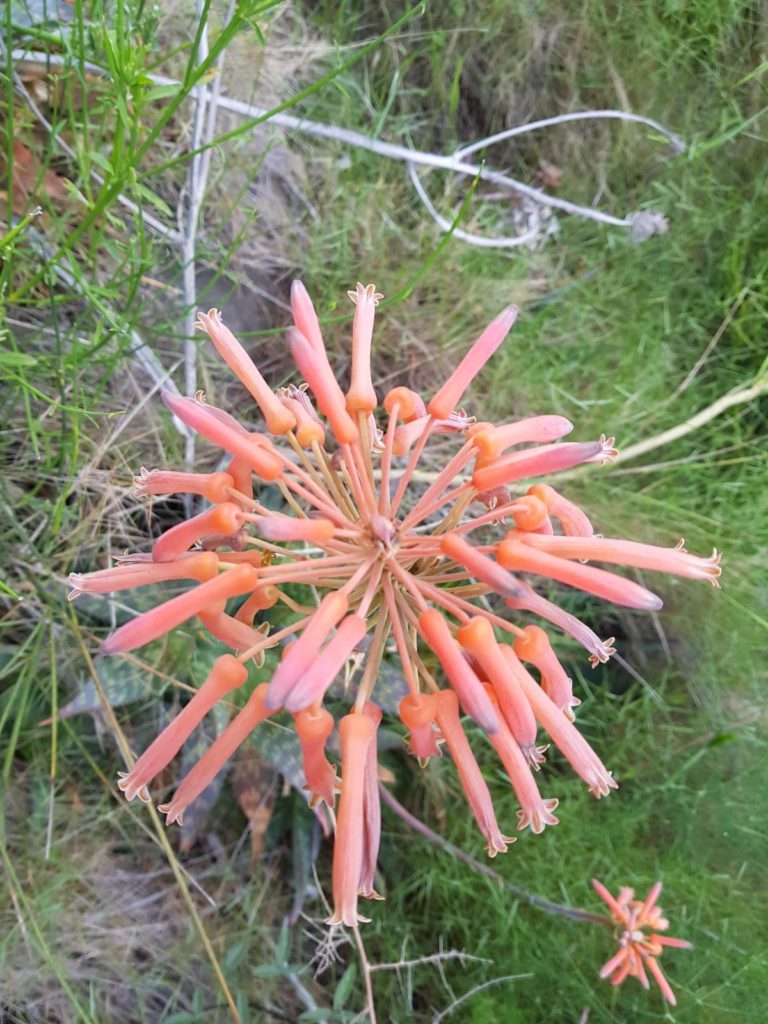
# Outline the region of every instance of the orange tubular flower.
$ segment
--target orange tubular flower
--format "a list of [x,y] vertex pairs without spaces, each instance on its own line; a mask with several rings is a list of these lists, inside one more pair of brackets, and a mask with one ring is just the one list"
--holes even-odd
[[641,586],[625,578],[616,576],[606,571],[566,560],[536,549],[529,543],[510,537],[499,545],[497,555],[499,562],[508,569],[542,575],[623,606],[650,611],[659,610],[663,603],[659,597]]
[[[549,485],[539,484],[529,489],[527,494],[540,500],[545,506],[549,513],[559,520],[564,533],[571,536],[591,537],[594,531],[591,522],[585,513],[577,506],[565,498]],[[522,525],[518,521],[518,526]]]
[[473,380],[502,343],[517,318],[519,307],[512,305],[504,310],[483,332],[464,357],[456,369],[427,405],[428,414],[435,419],[445,419],[458,405],[462,396]]
[[572,682],[559,662],[543,629],[534,625],[524,627],[523,635],[517,638],[514,645],[515,652],[520,659],[534,665],[540,671],[543,690],[558,708],[573,722],[574,716],[571,709],[582,702],[573,696]]
[[183,557],[179,560],[160,564],[149,561],[137,561],[86,574],[70,573],[69,584],[73,589],[69,595],[72,600],[82,593],[97,594],[112,593],[137,587],[176,580],[195,580],[202,583],[218,575],[218,556],[212,552],[200,552]]
[[303,673],[287,695],[284,702],[286,709],[290,711],[296,711],[322,700],[326,691],[341,670],[354,649],[362,640],[366,633],[366,624],[364,619],[357,615],[350,615],[341,622],[333,638]]
[[263,414],[269,431],[276,435],[285,434],[295,426],[295,417],[285,408],[266,382],[242,346],[223,323],[219,311],[212,308],[207,314],[199,312],[196,326],[207,333],[222,358],[255,399]]
[[[368,899],[378,900],[383,898],[376,892],[374,885],[381,830],[381,821],[376,736],[375,732],[368,747],[367,758],[365,768],[363,809],[364,813],[364,841],[359,894]],[[367,701],[362,711],[372,722],[376,731],[382,719],[381,708]]]
[[101,654],[124,653],[146,644],[169,632],[218,601],[251,592],[254,588],[258,577],[255,568],[242,564],[158,606],[120,627],[105,640],[101,647]]
[[[531,765],[503,719],[499,730],[489,738],[507,772],[521,807],[517,813],[519,831],[529,826],[534,834],[540,834],[546,825],[555,826],[559,820],[553,814],[558,805],[558,800],[553,798],[547,799],[542,798],[532,774]],[[489,686],[489,695],[495,704],[496,698],[494,690]]]
[[315,659],[322,643],[344,615],[348,607],[348,602],[345,596],[340,593],[331,593],[324,599],[299,638],[278,667],[269,685],[267,701],[269,706],[276,709],[283,705],[291,689],[308,670]]
[[223,602],[221,606],[199,612],[199,618],[210,634],[227,646],[237,650],[248,650],[256,646],[261,646],[265,643],[263,635],[253,629],[247,624],[223,612]]
[[244,521],[241,509],[233,502],[224,502],[166,531],[155,543],[152,554],[153,560],[157,562],[171,561],[180,557],[201,539],[213,536],[222,538],[231,537],[242,527]]
[[461,783],[479,828],[487,843],[487,850],[490,857],[507,852],[507,846],[516,839],[502,835],[497,823],[489,790],[484,780],[460,722],[458,700],[454,692],[446,690],[438,694],[437,722],[460,777]]
[[562,416],[540,416],[526,419],[497,427],[487,424],[481,424],[478,429],[474,429],[469,433],[478,449],[478,456],[484,462],[495,459],[508,448],[521,443],[542,443],[557,440],[573,431],[573,424]]
[[200,495],[215,504],[229,501],[230,489],[235,488],[235,481],[232,475],[222,472],[203,474],[155,470],[149,471],[142,467],[139,475],[133,479],[137,496],[152,495],[164,495],[184,493]]
[[659,934],[667,929],[669,925],[656,901],[662,889],[662,882],[655,882],[645,900],[635,900],[633,888],[623,888],[616,899],[596,878],[592,884],[598,894],[609,909],[618,932],[619,950],[602,968],[599,975],[601,979],[610,979],[613,986],[618,986],[629,976],[636,977],[646,990],[650,987],[646,969],[652,974],[664,998],[670,1005],[675,1006],[677,1001],[672,989],[657,962],[665,947],[687,949],[694,948],[688,941]]
[[336,840],[333,857],[333,891],[334,911],[329,923],[355,927],[363,918],[358,915],[357,905],[362,876],[365,852],[365,819],[366,771],[370,746],[375,742],[376,726],[374,719],[363,713],[351,713],[342,718],[339,724],[342,756],[341,794],[336,823]]
[[505,645],[498,645],[491,625],[486,618],[477,615],[458,631],[457,638],[462,646],[482,668],[493,689],[495,700],[502,712],[507,726],[512,732],[521,749],[527,756],[536,761],[536,739],[537,731],[535,715],[516,678],[517,673],[521,668],[513,651]]
[[137,761],[129,773],[120,773],[118,785],[130,802],[137,795],[144,801],[150,800],[147,786],[170,762],[213,705],[233,690],[244,683],[248,674],[247,668],[233,656],[224,654],[217,659],[208,677],[190,701],[157,738]]
[[167,824],[177,822],[181,825],[183,812],[207,787],[233,754],[253,730],[273,712],[265,704],[267,687],[265,683],[254,690],[246,704],[185,777],[170,802],[159,806],[158,810],[167,816]]
[[370,358],[375,309],[382,296],[376,292],[373,285],[364,286],[358,282],[355,292],[348,292],[348,296],[356,305],[352,333],[352,358],[351,383],[346,402],[349,412],[354,413],[362,410],[370,414],[378,404],[371,378],[371,362]]
[[545,445],[516,453],[505,458],[483,463],[473,474],[473,483],[477,490],[481,492],[515,481],[572,468],[581,464],[594,461],[599,462],[609,461],[617,452],[611,447],[612,439],[586,443],[568,442],[560,444]]
[[[515,321],[517,309],[510,305],[484,330],[428,402],[410,387],[394,386],[379,405],[370,364],[377,294],[374,285],[358,285],[354,292],[351,373],[347,384],[329,360],[317,315],[304,285],[296,281],[291,290],[292,325],[286,337],[301,379],[273,390],[215,309],[198,318],[215,351],[256,401],[256,424],[246,427],[227,410],[206,404],[203,396],[162,395],[170,412],[208,442],[215,472],[140,471],[135,488],[140,495],[187,494],[195,499],[194,515],[163,533],[147,553],[125,554],[113,568],[70,576],[73,594],[102,594],[171,581],[192,581],[186,590],[122,625],[102,643],[103,654],[120,654],[154,641],[191,620],[231,652],[219,656],[208,679],[119,784],[128,797],[148,798],[147,787],[213,705],[237,687],[246,690],[248,665],[262,665],[267,649],[281,651],[272,678],[236,702],[244,705],[164,806],[170,823],[181,816],[257,724],[272,713],[295,718],[311,800],[333,803],[337,783],[324,749],[333,724],[330,686],[360,650],[367,663],[350,712],[341,721],[342,773],[333,869],[334,923],[356,925],[358,893],[373,897],[380,824],[376,754],[376,667],[387,649],[397,649],[408,691],[398,708],[412,754],[423,763],[445,743],[491,856],[506,849],[509,842],[498,827],[489,792],[461,724],[459,707],[488,735],[520,800],[519,827],[554,825],[555,799],[542,799],[531,773],[543,764],[543,731],[598,798],[617,785],[571,719],[578,700],[545,632],[532,619],[569,634],[583,646],[593,666],[607,661],[615,649],[584,623],[535,590],[539,576],[633,609],[658,610],[662,600],[624,575],[586,562],[642,568],[717,584],[719,557],[701,558],[684,551],[595,536],[589,516],[539,477],[586,462],[606,463],[615,456],[612,439],[560,442],[574,428],[565,417],[550,413],[496,426],[460,406],[472,381],[496,352]],[[281,627],[272,631],[256,618],[279,603]],[[651,972],[658,970],[654,953],[644,961]],[[535,667],[540,683],[523,666],[521,658]],[[426,451],[437,433],[448,439]]]
[[453,637],[443,615],[434,608],[423,612],[419,617],[419,628],[427,643],[435,653],[461,702],[463,709],[485,732],[492,733],[498,730],[499,724],[498,718],[483,686],[467,661],[463,657],[460,649]]

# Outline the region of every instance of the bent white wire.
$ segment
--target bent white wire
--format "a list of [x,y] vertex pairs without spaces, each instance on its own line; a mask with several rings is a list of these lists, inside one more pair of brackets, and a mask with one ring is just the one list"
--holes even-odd
[[[295,116],[284,112],[271,113],[267,109],[219,94],[217,102],[218,107],[245,117],[256,119],[265,118],[265,122],[313,136],[332,140],[410,165],[428,166],[489,182],[517,193],[545,206],[582,218],[630,230],[634,223],[632,214],[622,218],[557,197],[502,173],[464,160],[467,154],[514,136],[557,124],[580,120],[613,119],[643,124],[663,134],[679,152],[684,148],[682,140],[655,120],[633,113],[615,110],[572,112],[513,128],[460,148],[453,156],[426,152],[376,139],[359,132]],[[12,56],[14,60],[65,66],[68,58],[62,55],[14,49]],[[484,239],[459,230],[453,230],[456,237],[473,244],[485,246],[519,245],[518,236],[504,239]],[[416,178],[410,173],[420,199],[438,225],[445,231],[448,223],[435,209],[422,187],[416,187]],[[178,80],[159,75],[147,75],[155,84],[177,86],[181,84]],[[86,61],[83,66],[94,73],[105,74],[107,69]],[[191,97],[198,99],[198,92],[202,89],[207,99],[208,86],[199,86],[190,92]]]

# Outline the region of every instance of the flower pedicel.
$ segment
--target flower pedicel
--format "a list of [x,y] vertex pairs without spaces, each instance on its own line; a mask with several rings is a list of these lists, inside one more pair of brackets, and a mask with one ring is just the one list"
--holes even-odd
[[[445,742],[491,857],[514,841],[499,829],[488,789],[461,724],[462,711],[485,732],[507,771],[521,806],[518,827],[538,832],[555,823],[556,798],[541,796],[535,777],[544,759],[540,728],[597,797],[606,796],[617,783],[573,723],[578,701],[542,627],[517,621],[521,612],[537,616],[580,642],[593,665],[607,661],[615,649],[583,623],[535,591],[536,578],[552,580],[626,607],[656,611],[663,602],[645,587],[591,562],[670,573],[717,584],[720,558],[595,536],[587,514],[539,479],[545,474],[615,457],[612,440],[563,442],[573,425],[561,415],[543,415],[501,425],[477,422],[460,407],[464,393],[503,341],[517,317],[516,306],[507,307],[480,335],[451,375],[428,401],[407,387],[397,386],[381,398],[372,385],[370,353],[378,295],[371,284],[348,294],[355,304],[350,384],[345,396],[328,358],[314,307],[302,283],[294,282],[291,295],[294,324],[286,336],[303,382],[273,391],[215,309],[199,316],[198,325],[258,405],[267,433],[255,431],[201,398],[162,397],[172,414],[227,454],[220,473],[142,471],[136,482],[140,495],[195,494],[212,503],[211,507],[160,536],[149,554],[126,555],[114,568],[70,577],[73,593],[101,594],[172,580],[191,583],[182,593],[116,629],[101,645],[105,655],[131,651],[195,619],[233,652],[221,654],[195,696],[118,782],[128,798],[149,799],[149,786],[216,702],[247,683],[248,665],[276,646],[283,655],[270,682],[258,686],[161,810],[176,822],[255,727],[277,712],[291,713],[301,742],[310,801],[332,804],[340,787],[333,869],[333,923],[357,925],[359,895],[375,899],[374,878],[380,828],[376,766],[376,675],[387,642],[395,644],[409,691],[399,707],[412,752],[423,764]],[[368,634],[367,663],[351,709],[340,719],[341,780],[324,751],[334,721],[322,704],[327,690]],[[414,475],[425,449],[438,436],[456,440],[455,448],[425,488]],[[270,635],[254,628],[255,614],[282,601],[297,612],[294,622]],[[304,611],[280,588],[303,583],[321,595],[317,609]],[[258,501],[258,486],[270,482],[284,494],[284,512],[275,512]],[[489,611],[486,595],[498,596],[497,611]],[[446,441],[430,450],[430,467]]]

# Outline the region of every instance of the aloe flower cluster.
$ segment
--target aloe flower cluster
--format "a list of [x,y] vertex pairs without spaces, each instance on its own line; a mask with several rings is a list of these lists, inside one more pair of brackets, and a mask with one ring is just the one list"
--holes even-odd
[[[422,764],[447,748],[491,857],[514,841],[497,824],[490,792],[467,739],[465,720],[474,722],[499,755],[520,805],[517,829],[555,826],[557,799],[540,795],[537,778],[544,759],[543,732],[598,798],[617,785],[573,721],[578,699],[543,627],[526,621],[530,615],[577,639],[594,665],[606,661],[615,649],[583,623],[536,591],[532,580],[554,581],[624,607],[656,611],[663,602],[643,586],[591,562],[665,572],[718,584],[719,559],[594,535],[588,516],[541,478],[589,462],[602,463],[615,457],[612,439],[563,442],[573,425],[561,415],[537,416],[500,425],[477,421],[460,406],[466,390],[503,341],[516,319],[517,307],[509,306],[482,332],[453,372],[428,400],[404,385],[378,396],[372,380],[370,351],[378,296],[373,285],[355,287],[350,383],[345,393],[327,354],[315,309],[302,283],[294,282],[291,295],[294,323],[286,335],[301,381],[273,391],[215,309],[199,316],[198,325],[258,406],[260,431],[197,397],[162,396],[172,414],[225,454],[221,472],[142,471],[136,482],[140,495],[196,494],[210,506],[157,538],[151,552],[125,555],[114,568],[70,578],[75,593],[101,594],[170,580],[190,582],[188,589],[121,626],[102,644],[102,654],[120,654],[142,646],[195,619],[232,653],[224,653],[178,716],[119,780],[127,799],[149,799],[148,785],[166,767],[214,704],[248,685],[249,667],[273,647],[281,652],[272,680],[257,686],[161,810],[174,823],[257,725],[277,713],[294,716],[311,801],[337,805],[333,876],[334,924],[357,925],[359,896],[376,898],[374,883],[380,831],[376,735],[382,715],[376,701],[377,674],[386,647],[397,651],[408,690],[398,709],[412,753]],[[337,725],[323,698],[354,652],[364,651],[364,667],[349,709],[338,721],[341,777],[328,759],[329,739]],[[295,614],[294,622],[274,632],[255,618],[281,601]],[[259,500],[267,485],[282,492],[281,512]],[[317,604],[300,604],[287,585],[303,584]]]
[[593,886],[610,911],[612,920],[617,929],[620,950],[601,968],[600,979],[610,979],[613,986],[619,986],[628,976],[636,977],[646,990],[650,987],[648,972],[653,976],[663,996],[670,1005],[676,1006],[676,997],[657,961],[665,947],[691,949],[692,945],[688,941],[659,934],[667,930],[669,924],[657,902],[663,884],[657,881],[651,888],[645,900],[635,899],[634,890],[628,887],[622,888],[615,899],[599,880],[593,880]]

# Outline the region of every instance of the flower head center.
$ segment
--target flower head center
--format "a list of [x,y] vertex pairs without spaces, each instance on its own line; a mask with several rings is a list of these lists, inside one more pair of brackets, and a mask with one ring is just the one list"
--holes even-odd
[[374,515],[371,519],[369,528],[371,536],[375,545],[379,547],[382,551],[391,551],[397,538],[397,530],[394,522],[388,518],[382,515]]

